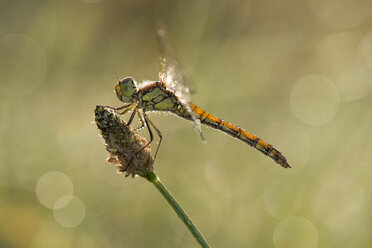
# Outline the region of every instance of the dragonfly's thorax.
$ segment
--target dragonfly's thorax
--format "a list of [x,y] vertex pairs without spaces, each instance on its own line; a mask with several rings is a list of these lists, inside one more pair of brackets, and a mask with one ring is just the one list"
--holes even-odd
[[185,105],[179,99],[172,91],[168,89],[165,83],[161,82],[154,82],[139,88],[138,93],[138,103],[139,101],[138,107],[143,109],[146,111],[167,111],[172,112],[180,116],[187,112]]

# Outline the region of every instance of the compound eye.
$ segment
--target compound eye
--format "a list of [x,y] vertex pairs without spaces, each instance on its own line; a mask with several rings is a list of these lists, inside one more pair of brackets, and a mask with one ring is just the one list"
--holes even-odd
[[118,83],[115,87],[115,91],[117,95],[118,98],[123,102],[132,102],[134,101],[133,94],[137,93],[136,92],[136,87],[135,82],[131,79],[133,78],[128,77],[121,80],[120,79]]
[[131,93],[129,92],[133,91],[133,82],[130,80],[126,80],[128,81],[124,81],[120,82],[121,91],[124,93],[125,92]]

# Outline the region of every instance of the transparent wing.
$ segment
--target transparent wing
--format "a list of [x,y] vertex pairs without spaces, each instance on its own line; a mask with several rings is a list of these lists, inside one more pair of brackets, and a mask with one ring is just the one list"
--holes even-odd
[[166,27],[162,24],[158,22],[157,27],[156,34],[159,46],[160,51],[159,62],[159,80],[167,84],[170,90],[172,90],[181,100],[190,101],[190,93],[194,93],[195,89],[194,84],[186,77],[184,72],[181,67],[175,55],[174,50],[169,37]]
[[162,23],[158,22],[157,24],[156,35],[158,42],[160,51],[159,62],[159,80],[163,82],[167,85],[168,89],[175,93],[175,94],[188,110],[193,118],[192,125],[203,141],[205,140],[202,134],[200,120],[196,119],[194,114],[191,109],[189,105],[190,99],[190,92],[192,93],[196,90],[192,83],[187,79],[183,71],[176,58],[169,36],[166,27]]

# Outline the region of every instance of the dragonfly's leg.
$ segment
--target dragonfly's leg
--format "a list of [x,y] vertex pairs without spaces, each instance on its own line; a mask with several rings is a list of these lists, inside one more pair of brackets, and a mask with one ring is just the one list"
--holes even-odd
[[144,110],[143,112],[143,116],[145,121],[145,123],[148,129],[150,137],[150,140],[141,150],[148,146],[153,140],[153,134],[151,128],[149,124],[149,119],[146,114]]
[[130,125],[132,122],[136,113],[137,113],[137,112],[136,108],[131,115],[126,125],[126,126],[130,126]]
[[115,110],[116,111],[120,110],[125,109],[124,111],[127,111],[127,109],[132,109],[130,108],[134,105],[132,104],[127,104],[129,105],[125,105],[120,107],[115,108],[109,107]]
[[145,123],[145,122],[141,114],[138,110],[139,109],[136,109],[137,113],[137,115],[139,118],[141,125],[141,126],[134,129],[134,131],[137,131],[142,129],[143,127],[144,129]]
[[150,141],[143,147],[134,155],[133,155],[128,164],[128,166],[129,166],[135,156],[138,154],[148,146],[150,145],[150,144],[153,140],[153,134],[150,125],[155,129],[158,134],[160,139],[155,153],[154,160],[155,160],[162,140],[162,135],[159,129],[155,126],[151,120],[144,111],[143,111],[142,115],[137,109],[133,112],[137,112],[141,119],[144,119],[144,121],[148,129],[150,138]]
[[148,124],[150,123],[151,125],[156,131],[159,137],[159,141],[154,157],[154,161],[156,157],[161,144],[162,139],[162,135],[159,129],[158,129],[147,115],[145,112],[143,113],[145,120],[146,124],[148,127],[148,128],[150,135],[151,139],[150,143],[152,140],[152,134],[150,130],[151,130]]
[[[130,111],[131,110],[135,107],[137,106],[133,104],[128,106],[127,104],[127,108],[122,112],[119,114],[123,115]],[[120,108],[116,108],[119,109],[125,109],[121,107],[118,107]]]
[[121,115],[124,115],[132,109],[130,108],[128,108],[123,111],[118,113]]
[[[148,119],[144,112],[142,113],[145,121],[145,123],[148,129],[150,137],[150,141],[144,146],[135,154],[134,154],[130,160],[129,159],[128,166],[129,166],[136,155],[138,154],[148,146],[153,140],[153,134],[151,129],[149,125]],[[140,116],[141,114],[139,111],[138,114]],[[135,114],[138,111],[134,111]],[[142,115],[141,117],[139,118],[142,118]]]

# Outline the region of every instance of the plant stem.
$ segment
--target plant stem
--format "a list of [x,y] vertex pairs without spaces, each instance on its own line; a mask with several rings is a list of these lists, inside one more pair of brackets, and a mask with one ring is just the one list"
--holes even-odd
[[153,172],[148,172],[148,181],[152,182],[159,191],[172,207],[190,231],[199,244],[204,248],[209,248],[208,244],[191,220],[176,200],[161,182],[157,175]]

